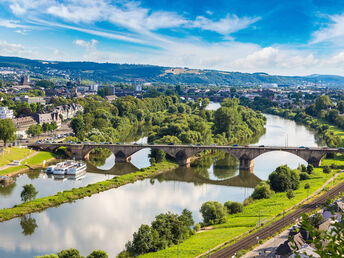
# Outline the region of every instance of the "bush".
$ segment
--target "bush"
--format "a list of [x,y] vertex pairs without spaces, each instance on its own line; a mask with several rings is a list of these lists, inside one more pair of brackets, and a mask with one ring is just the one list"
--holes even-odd
[[239,213],[243,211],[243,204],[237,202],[233,202],[227,201],[228,202],[224,203],[225,208],[227,209],[227,213],[230,214],[234,214]]
[[312,164],[308,164],[307,168],[307,172],[308,174],[312,174],[313,170],[314,170],[314,166]]
[[108,254],[104,251],[100,250],[95,250],[91,252],[87,257],[88,258],[108,258]]
[[220,203],[216,201],[209,201],[202,204],[200,211],[203,217],[203,220],[206,225],[211,225],[223,223],[226,221],[226,212],[224,206]]
[[197,223],[194,227],[194,231],[196,231],[196,232],[200,230],[201,228],[201,227],[200,223]]
[[276,192],[284,192],[288,190],[289,189],[295,190],[299,188],[299,177],[297,173],[289,168],[287,165],[283,165],[285,166],[280,166],[273,172],[269,175],[269,182],[271,189],[275,191]]
[[306,183],[304,187],[304,189],[310,189],[310,187],[309,183]]
[[306,180],[310,179],[310,177],[308,173],[302,172],[300,174],[300,180],[303,181],[301,180]]
[[245,199],[243,203],[243,206],[246,206],[253,202],[253,198],[252,197],[248,197],[250,198]]
[[273,193],[271,189],[270,188],[269,184],[266,181],[262,181],[255,187],[254,191],[251,196],[253,200],[262,199],[266,199],[270,198]]
[[324,166],[323,168],[323,172],[327,174],[329,174],[331,172],[331,168],[328,166]]
[[300,166],[300,171],[302,172],[306,172],[307,170],[306,166],[303,164]]
[[332,169],[337,169],[337,165],[334,163],[332,163],[330,167]]
[[287,194],[287,198],[290,199],[294,198],[295,197],[293,192],[292,189],[288,189]]
[[74,249],[73,248],[69,249],[63,250],[58,253],[57,254],[59,258],[80,258],[82,257],[77,249]]

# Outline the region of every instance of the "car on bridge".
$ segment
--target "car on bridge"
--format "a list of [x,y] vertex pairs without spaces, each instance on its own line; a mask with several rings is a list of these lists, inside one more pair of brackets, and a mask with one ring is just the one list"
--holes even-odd
[[298,147],[304,149],[306,148],[303,146]]

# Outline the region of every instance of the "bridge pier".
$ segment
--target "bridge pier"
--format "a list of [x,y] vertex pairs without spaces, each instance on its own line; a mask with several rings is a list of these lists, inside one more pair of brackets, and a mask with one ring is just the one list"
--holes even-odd
[[176,162],[181,166],[189,168],[190,167],[191,159],[192,158],[186,158],[180,159],[176,158]]
[[242,170],[247,170],[251,171],[252,174],[253,172],[254,162],[255,161],[248,158],[240,158],[240,162],[239,169]]
[[311,158],[307,161],[307,162],[315,167],[319,167],[321,164],[321,159],[318,159],[313,157]]

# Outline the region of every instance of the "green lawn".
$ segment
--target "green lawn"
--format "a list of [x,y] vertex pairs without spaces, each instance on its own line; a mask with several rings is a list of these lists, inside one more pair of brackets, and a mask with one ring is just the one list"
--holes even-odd
[[[304,185],[309,182],[310,186],[309,193],[311,194],[321,187],[326,181],[332,177],[334,173],[344,168],[344,159],[342,155],[339,155],[333,159],[327,159],[322,161],[322,166],[329,165],[334,163],[339,167],[330,174],[324,174],[322,171],[322,167],[313,169],[314,171],[309,180],[301,181],[299,189],[294,192],[295,197],[290,200],[286,197],[286,193],[275,193],[270,199],[258,200],[244,207],[244,211],[237,215],[228,215],[226,223],[214,226],[214,229],[196,234],[179,245],[180,257],[189,257],[196,256],[224,242],[229,241],[243,233],[248,231],[256,226],[259,221],[259,212],[260,212],[262,220],[270,219],[277,215],[283,214],[283,211],[295,205],[307,197],[307,190],[304,189]],[[177,257],[177,246],[173,246],[155,253],[151,253],[141,256],[144,257]],[[344,172],[334,181],[337,182],[344,179]],[[333,186],[331,182],[329,186]]]
[[0,167],[8,164],[15,160],[19,160],[23,159],[32,153],[32,152],[30,149],[24,148],[10,147],[12,148],[6,148],[2,154],[0,156]]
[[31,166],[36,166],[43,165],[43,161],[45,160],[46,161],[51,159],[55,157],[54,156],[52,153],[48,152],[43,152],[43,151],[38,153],[32,157],[22,162],[22,165],[10,167],[6,169],[0,171],[0,175],[6,175],[10,173],[16,172],[23,169],[28,168],[24,164]]

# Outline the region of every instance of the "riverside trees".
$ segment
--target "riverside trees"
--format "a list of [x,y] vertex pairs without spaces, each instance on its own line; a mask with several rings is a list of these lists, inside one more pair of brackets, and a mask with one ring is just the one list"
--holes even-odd
[[161,96],[154,98],[150,98],[138,99],[131,96],[116,99],[112,104],[97,96],[82,99],[78,99],[78,103],[84,106],[84,113],[78,115],[72,119],[71,126],[76,136],[81,140],[85,140],[97,142],[112,142],[125,141],[133,132],[144,131],[148,137],[148,141],[152,143],[197,144],[208,144],[215,143],[219,144],[246,143],[254,137],[260,135],[264,130],[264,117],[250,109],[239,105],[238,99],[224,99],[222,106],[218,111],[204,110],[210,100],[204,99],[200,99],[194,102],[181,102],[177,96]]

